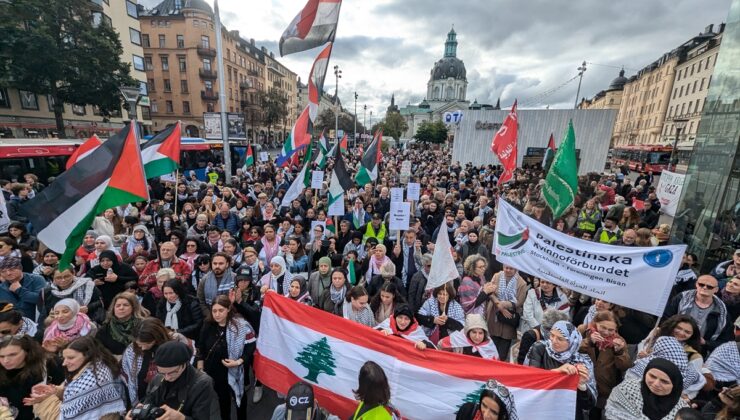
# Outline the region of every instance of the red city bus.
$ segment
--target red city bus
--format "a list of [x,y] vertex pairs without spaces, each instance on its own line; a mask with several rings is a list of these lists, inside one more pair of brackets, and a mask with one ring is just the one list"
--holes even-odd
[[612,150],[612,169],[616,170],[623,165],[627,164],[631,170],[640,171],[640,170],[651,171],[655,174],[660,173],[668,168],[672,151],[672,147],[668,146],[627,146],[613,149]]

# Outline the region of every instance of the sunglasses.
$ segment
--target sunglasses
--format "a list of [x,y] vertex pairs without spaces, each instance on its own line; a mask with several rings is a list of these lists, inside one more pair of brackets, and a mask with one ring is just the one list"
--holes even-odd
[[697,283],[697,286],[701,288],[704,288],[708,290],[712,290],[718,286],[715,286],[704,283]]
[[508,389],[503,385],[493,379],[487,381],[485,386],[487,390],[493,391],[503,398],[508,398],[510,394]]

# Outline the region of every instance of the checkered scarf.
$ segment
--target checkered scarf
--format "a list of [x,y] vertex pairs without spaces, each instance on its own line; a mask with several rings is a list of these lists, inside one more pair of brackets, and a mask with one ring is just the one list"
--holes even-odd
[[740,384],[740,344],[733,341],[722,344],[713,351],[705,364],[705,368],[710,370],[715,380],[723,382],[735,381]]
[[[727,321],[727,308],[720,298],[714,295],[713,300],[714,307],[719,311],[719,317],[717,327],[709,340],[716,340],[724,329]],[[690,308],[694,305],[697,291],[695,290],[689,290],[682,293],[679,303],[678,313],[685,314],[689,312]]]
[[675,338],[671,336],[663,336],[656,340],[651,354],[643,358],[636,361],[634,367],[627,371],[642,379],[646,367],[651,360],[655,358],[662,358],[672,362],[678,367],[681,372],[683,379],[683,387],[686,389],[693,384],[700,380],[700,375],[694,366],[689,364],[688,358],[682,344]]
[[83,371],[65,385],[60,411],[60,420],[75,419],[97,419],[109,414],[116,414],[123,415],[126,411],[124,400],[124,387],[119,378],[114,378],[109,368],[101,363],[94,365],[89,364],[84,367]]
[[[550,339],[545,340],[545,346],[548,356],[563,364],[569,363],[574,365],[578,364],[582,364],[586,366],[590,374],[587,384],[588,391],[596,398],[598,396],[594,374],[593,363],[589,356],[579,352],[582,337],[575,326],[571,323],[567,321],[558,321],[552,326],[551,330],[558,330],[568,341],[569,345],[568,349],[562,352],[556,352],[553,347]],[[525,360],[525,365],[528,365],[528,360]]]
[[499,272],[497,296],[500,300],[514,303],[516,306],[517,300],[516,294],[518,283],[518,275],[514,275],[511,279],[507,280],[503,272]]
[[[426,316],[431,316],[436,317],[441,315],[441,313],[438,300],[433,296],[425,301],[419,311],[419,314]],[[463,308],[457,301],[451,300],[447,306],[446,315],[464,325],[465,321],[465,316]],[[428,327],[423,327],[424,330],[427,336],[431,336],[435,327],[432,328]]]
[[[227,324],[226,333],[226,340],[229,359],[234,361],[242,358],[246,344],[256,341],[255,333],[251,325],[241,317],[237,317]],[[240,366],[228,368],[228,382],[235,394],[235,400],[238,407],[240,405],[244,391],[244,365],[238,365]]]

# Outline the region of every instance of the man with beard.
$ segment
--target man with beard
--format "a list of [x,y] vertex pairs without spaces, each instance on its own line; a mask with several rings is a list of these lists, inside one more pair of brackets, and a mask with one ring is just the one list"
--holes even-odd
[[437,237],[441,230],[441,229],[445,229],[448,235],[451,244],[453,244],[455,240],[455,232],[458,227],[457,223],[455,223],[455,217],[451,214],[447,214],[445,217],[445,223],[436,228],[432,236],[431,241],[436,243]]
[[211,271],[203,278],[198,286],[197,295],[201,308],[205,317],[209,316],[211,305],[218,295],[227,295],[234,286],[234,277],[231,268],[231,258],[228,254],[221,252],[214,254],[211,260]]

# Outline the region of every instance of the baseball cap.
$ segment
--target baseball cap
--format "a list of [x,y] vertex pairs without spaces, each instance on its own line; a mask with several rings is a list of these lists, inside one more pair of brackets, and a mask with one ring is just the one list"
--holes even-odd
[[248,266],[241,265],[238,269],[235,276],[235,280],[237,281],[246,279],[251,281],[252,279],[252,269]]
[[285,419],[296,420],[309,420],[313,417],[314,405],[314,393],[312,387],[307,383],[302,381],[292,385],[286,396],[286,414]]

